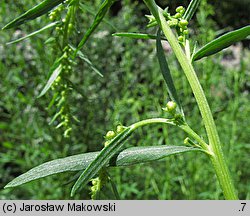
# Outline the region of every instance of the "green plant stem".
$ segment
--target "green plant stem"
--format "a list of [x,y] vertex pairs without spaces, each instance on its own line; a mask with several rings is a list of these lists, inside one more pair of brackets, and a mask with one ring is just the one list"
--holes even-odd
[[156,19],[161,28],[165,35],[177,58],[189,82],[197,102],[206,130],[209,141],[209,146],[212,153],[210,156],[213,165],[224,195],[226,199],[234,200],[238,198],[234,187],[233,182],[230,176],[228,168],[225,161],[220,141],[213,117],[209,106],[203,90],[198,79],[198,78],[190,61],[184,53],[178,42],[178,41],[167,23],[162,13],[162,9],[157,6],[154,0],[143,0],[149,9]]
[[158,123],[162,123],[167,124],[174,125],[179,127],[184,131],[191,137],[194,138],[205,151],[206,152],[209,154],[211,154],[209,151],[208,146],[200,136],[196,133],[184,122],[183,124],[177,125],[176,125],[172,119],[160,118],[151,118],[153,119],[148,119],[137,122],[130,126],[131,129],[134,130],[140,127],[151,124]]

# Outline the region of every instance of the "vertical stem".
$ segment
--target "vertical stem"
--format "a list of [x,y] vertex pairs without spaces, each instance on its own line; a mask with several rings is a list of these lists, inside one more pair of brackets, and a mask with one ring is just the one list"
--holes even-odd
[[228,168],[225,161],[220,141],[213,117],[209,106],[203,90],[198,79],[198,78],[190,61],[184,53],[171,29],[168,25],[162,13],[162,9],[157,6],[154,0],[143,0],[153,14],[165,35],[175,54],[188,80],[194,94],[204,123],[209,141],[209,146],[212,153],[210,157],[215,170],[215,172],[220,183],[223,192],[226,199],[238,199],[235,190],[232,180],[230,176]]

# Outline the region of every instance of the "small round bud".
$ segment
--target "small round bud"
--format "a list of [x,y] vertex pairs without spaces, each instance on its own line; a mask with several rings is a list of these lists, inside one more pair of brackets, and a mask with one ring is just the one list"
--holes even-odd
[[66,21],[65,17],[64,19],[63,17],[62,22],[65,23]]
[[188,21],[184,19],[182,19],[182,21],[181,19],[179,23],[181,27],[186,27],[188,25]]
[[179,42],[184,42],[184,37],[183,36],[179,36],[178,39]]
[[93,179],[92,181],[92,185],[97,185],[98,183],[98,179]]
[[189,33],[189,31],[187,29],[183,31],[184,36],[185,35],[188,35]]
[[104,143],[104,147],[108,146],[110,143],[109,141],[105,141]]
[[67,59],[68,58],[68,54],[65,52],[63,56],[64,59]]
[[61,81],[61,77],[59,76],[58,76],[55,81],[57,83],[59,83]]
[[118,125],[116,129],[116,132],[119,133],[120,133],[124,130],[124,126],[120,125]]
[[105,138],[109,140],[115,137],[115,135],[116,135],[114,131],[108,131],[105,137]]
[[176,13],[173,17],[177,19],[181,18],[183,16],[179,13]]
[[62,91],[61,94],[61,96],[65,96],[66,95],[66,91]]
[[185,12],[185,8],[182,6],[180,6],[176,8],[176,12],[178,13],[182,13]]
[[178,22],[178,20],[176,19],[171,20],[167,21],[167,22],[170,27],[174,27],[177,26]]
[[50,20],[53,21],[55,20],[55,18],[54,14],[51,14],[49,17]]
[[169,112],[175,112],[176,108],[177,108],[177,104],[173,101],[169,101],[166,106]]
[[63,8],[59,6],[56,10],[59,12],[60,12],[64,9]]
[[187,138],[189,137],[185,138],[184,143],[186,145],[190,144],[189,143],[189,138]]
[[98,186],[97,185],[93,185],[90,189],[92,193],[94,193],[98,190]]

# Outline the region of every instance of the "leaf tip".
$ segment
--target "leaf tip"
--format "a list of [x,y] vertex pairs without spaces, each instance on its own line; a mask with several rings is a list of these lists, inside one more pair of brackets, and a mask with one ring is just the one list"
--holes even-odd
[[11,182],[9,183],[3,187],[5,188],[3,189],[7,189],[13,187],[11,184]]
[[74,185],[71,191],[70,195],[72,198],[75,194],[76,189],[75,188]]
[[36,98],[37,99],[41,98],[44,94],[43,93],[42,91]]

